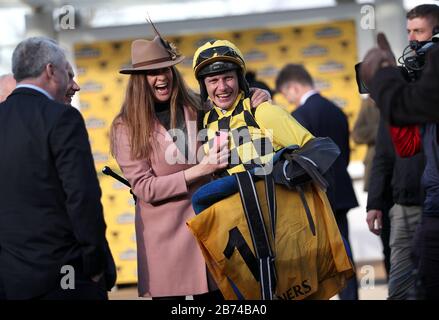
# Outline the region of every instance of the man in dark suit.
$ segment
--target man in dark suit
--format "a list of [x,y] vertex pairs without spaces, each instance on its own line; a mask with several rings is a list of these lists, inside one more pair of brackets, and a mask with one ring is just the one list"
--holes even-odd
[[[347,168],[349,163],[350,154],[349,139],[349,130],[347,118],[343,112],[333,103],[319,94],[314,88],[313,81],[310,75],[302,65],[287,64],[280,72],[276,80],[276,91],[284,95],[289,102],[297,105],[298,107],[292,114],[296,120],[312,133],[315,137],[329,137],[337,144],[341,151],[341,154],[334,164],[331,174],[328,176],[330,185],[328,189],[328,197],[341,233],[347,242],[349,247],[349,238],[347,214],[350,209],[358,206],[357,200]],[[341,299],[358,299],[358,289],[356,279],[352,279],[348,284],[348,287],[339,294]]]
[[62,50],[54,41],[47,38],[30,38],[21,42],[14,51],[12,61],[12,70],[18,86],[0,107],[0,125],[2,132],[0,139],[0,147],[4,155],[0,161],[0,175],[5,183],[0,184],[0,283],[3,283],[4,299],[107,299],[106,291],[115,284],[115,266],[105,236],[106,227],[100,201],[101,192],[97,179],[86,129],[82,116],[76,109],[64,104],[73,84],[71,68]]

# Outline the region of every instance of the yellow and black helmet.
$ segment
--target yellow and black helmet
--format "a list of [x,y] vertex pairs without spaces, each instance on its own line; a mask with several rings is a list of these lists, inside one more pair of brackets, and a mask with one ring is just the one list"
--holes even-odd
[[[193,60],[193,65],[194,73],[197,79],[200,77],[210,74],[228,71],[226,68],[231,65],[228,62],[235,64],[233,68],[240,67],[242,74],[245,74],[245,64],[243,56],[239,49],[232,43],[226,40],[216,40],[207,42],[196,50]],[[223,64],[216,64],[216,62],[220,62]]]
[[249,90],[247,82],[245,81],[245,77],[246,68],[244,58],[240,50],[232,43],[226,40],[213,40],[206,43],[197,49],[194,55],[193,62],[193,67],[195,76],[199,82],[203,100],[207,99],[207,95],[203,79],[205,76],[210,75],[217,74],[233,70],[237,70],[239,84],[241,89],[248,97]]

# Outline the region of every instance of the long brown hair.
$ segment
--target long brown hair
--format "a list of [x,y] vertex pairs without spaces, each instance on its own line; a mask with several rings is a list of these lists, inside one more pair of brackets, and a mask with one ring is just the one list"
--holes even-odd
[[[125,126],[128,132],[131,149],[131,159],[146,159],[149,161],[154,150],[155,142],[152,138],[157,119],[155,115],[153,94],[147,80],[146,73],[130,74],[129,82],[126,89],[125,98],[120,111],[113,121],[110,130],[110,151],[113,156],[117,155],[116,132],[121,124]],[[193,91],[188,88],[178,70],[172,66],[171,68],[173,75],[173,85],[170,100],[170,123],[171,129],[176,128],[177,116],[177,109],[185,106],[195,111],[200,109],[201,101]]]

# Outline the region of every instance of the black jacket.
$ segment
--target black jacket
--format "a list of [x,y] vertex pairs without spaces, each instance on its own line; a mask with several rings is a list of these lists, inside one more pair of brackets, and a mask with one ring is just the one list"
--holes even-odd
[[76,271],[88,277],[107,271],[107,284],[110,288],[115,282],[115,269],[105,236],[106,227],[100,200],[101,192],[97,178],[87,133],[82,115],[74,108],[52,101],[38,91],[27,88],[18,88],[0,105],[0,149],[2,153],[0,160],[0,176],[3,180],[0,184],[0,283],[3,283],[5,294],[8,299],[24,299],[36,297],[55,289],[60,285],[61,269],[63,265],[72,265]]
[[413,83],[407,83],[403,77],[399,69],[389,67],[379,70],[373,79],[370,87],[371,95],[380,109],[382,117],[390,123],[398,125],[417,124],[421,124],[434,122],[439,123],[439,44],[428,53],[425,69],[420,79]]
[[381,117],[376,140],[376,152],[373,161],[370,180],[367,204],[367,210],[375,209],[383,211],[387,211],[393,203],[395,203],[406,206],[421,206],[424,196],[421,190],[421,178],[425,165],[425,160],[422,152],[410,158],[400,158],[396,153],[389,132],[388,126]]
[[333,103],[319,94],[314,94],[307,99],[306,103],[300,106],[292,113],[293,117],[316,137],[329,137],[335,142],[340,149],[341,153],[333,166],[333,182],[328,190],[328,197],[334,211],[343,210],[346,212],[350,209],[358,206],[358,204],[353,187],[351,178],[347,170],[349,163],[350,156],[349,137],[349,129],[346,115]]

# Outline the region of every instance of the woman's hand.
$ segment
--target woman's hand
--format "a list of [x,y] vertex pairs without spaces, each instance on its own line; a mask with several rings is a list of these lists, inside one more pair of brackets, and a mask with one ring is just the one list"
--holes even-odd
[[267,90],[265,90],[258,88],[250,88],[251,106],[255,108],[256,107],[260,105],[261,103],[266,102],[270,102],[271,104],[271,98],[272,98],[270,94]]

